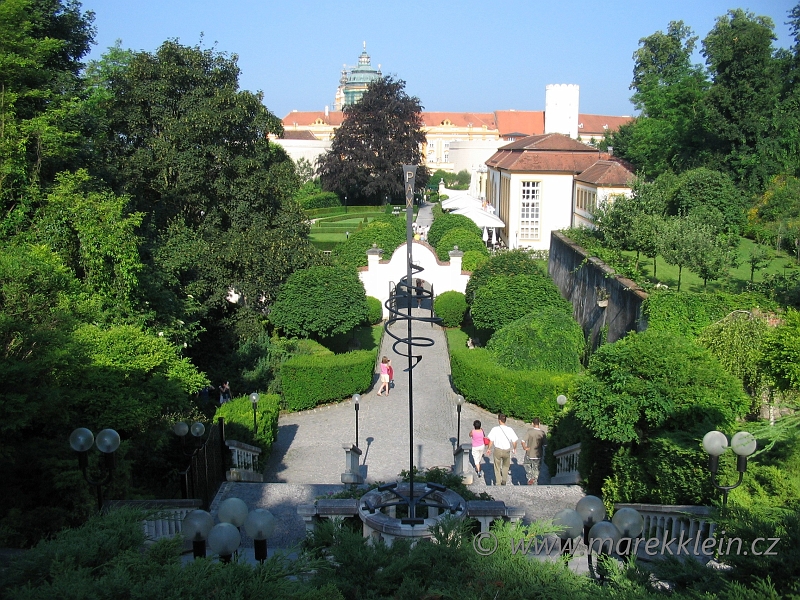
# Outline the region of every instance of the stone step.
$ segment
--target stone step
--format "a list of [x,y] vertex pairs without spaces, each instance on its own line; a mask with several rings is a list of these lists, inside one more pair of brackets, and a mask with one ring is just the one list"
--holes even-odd
[[[331,495],[343,490],[345,486],[334,484],[250,483],[238,482],[226,482],[221,487],[211,506],[211,513],[215,517],[220,502],[230,497],[237,497],[243,500],[250,509],[261,508],[269,510],[278,520],[275,532],[268,542],[270,548],[290,550],[301,543],[306,534],[305,523],[296,508],[302,504],[313,504],[317,498]],[[504,486],[490,486],[480,490],[488,493],[496,500],[505,502],[506,506],[523,508],[525,512],[524,523],[540,520],[552,519],[557,512],[565,508],[574,508],[577,502],[584,494],[580,486],[553,486],[549,485],[527,486],[508,485]],[[242,546],[247,547],[252,546],[252,540],[243,539]]]

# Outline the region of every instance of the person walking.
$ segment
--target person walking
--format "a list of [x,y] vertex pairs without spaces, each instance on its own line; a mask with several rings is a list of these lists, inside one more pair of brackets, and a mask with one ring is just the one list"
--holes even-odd
[[495,484],[506,485],[510,466],[512,449],[515,454],[518,438],[513,429],[505,425],[507,418],[505,414],[499,412],[498,417],[498,426],[493,427],[488,436],[489,444],[486,455],[493,453],[493,463],[495,474]]
[[474,429],[469,433],[472,440],[472,444],[471,453],[478,478],[482,478],[481,463],[486,447],[485,443],[486,435],[481,426],[481,421],[476,419],[473,423]]
[[540,419],[537,417],[532,420],[532,428],[528,430],[525,440],[522,441],[522,447],[525,452],[524,463],[528,479],[526,484],[535,486],[538,482],[538,479],[543,452],[543,448],[546,442],[546,434],[540,427]]
[[387,356],[383,356],[381,360],[380,369],[380,382],[381,384],[377,396],[382,396],[385,389],[385,396],[389,396],[390,377],[391,361]]
[[220,405],[229,402],[232,398],[232,394],[229,386],[229,382],[227,381],[219,386],[220,398]]

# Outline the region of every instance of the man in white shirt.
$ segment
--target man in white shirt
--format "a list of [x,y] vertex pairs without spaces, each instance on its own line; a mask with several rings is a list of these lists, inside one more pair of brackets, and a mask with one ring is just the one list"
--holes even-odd
[[493,461],[495,477],[495,485],[499,481],[500,485],[506,485],[510,466],[511,454],[512,449],[516,454],[516,450],[518,438],[513,429],[505,425],[507,418],[505,414],[501,413],[498,416],[498,426],[493,427],[487,436],[490,441],[487,451],[487,455],[493,452]]

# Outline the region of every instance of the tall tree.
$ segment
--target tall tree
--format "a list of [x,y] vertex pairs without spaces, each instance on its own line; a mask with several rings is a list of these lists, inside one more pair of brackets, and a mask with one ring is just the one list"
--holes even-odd
[[706,60],[712,81],[708,96],[709,112],[707,126],[714,138],[720,164],[725,166],[739,182],[751,189],[761,189],[771,175],[780,170],[778,165],[767,163],[765,153],[759,151],[760,139],[773,137],[771,119],[780,97],[779,63],[776,59],[773,44],[775,39],[773,22],[769,17],[756,15],[737,8],[717,19],[715,26],[703,41],[702,53]]
[[704,99],[708,85],[701,66],[692,64],[691,59],[697,40],[690,28],[681,21],[670,22],[666,33],[660,31],[639,41],[640,47],[634,54],[633,91],[632,101],[642,114],[630,124],[625,125],[613,139],[615,151],[638,166],[644,175],[651,178],[670,170],[679,170],[698,164],[702,155],[702,142],[701,127]]
[[387,76],[373,82],[358,103],[344,107],[344,122],[334,135],[331,150],[319,159],[318,171],[325,189],[346,196],[356,203],[383,203],[386,198],[397,201],[404,197],[402,170],[403,164],[422,165],[417,171],[416,184],[421,190],[429,180],[420,149],[426,138],[422,130],[420,99],[406,95],[404,81]]

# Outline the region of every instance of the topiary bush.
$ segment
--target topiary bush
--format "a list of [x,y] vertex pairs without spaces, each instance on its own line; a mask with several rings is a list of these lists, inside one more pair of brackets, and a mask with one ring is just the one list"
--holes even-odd
[[462,259],[462,271],[474,272],[478,267],[489,259],[489,254],[481,251],[471,250],[466,250]]
[[341,202],[338,196],[332,192],[320,192],[318,193],[299,197],[298,199],[302,208],[307,210],[323,208],[328,208],[341,206]]
[[446,327],[459,327],[463,320],[467,307],[464,294],[456,291],[449,291],[438,295],[434,301],[434,313],[442,319],[442,325]]
[[710,352],[688,339],[668,333],[647,330],[641,333],[631,333],[617,342],[601,346],[591,358],[586,374],[578,380],[573,394],[577,415],[598,438],[619,443],[644,442],[652,431],[661,430],[706,432],[732,423],[747,414],[749,403],[739,380],[728,374]]
[[536,416],[548,423],[557,407],[555,398],[569,389],[575,375],[567,373],[557,373],[542,371],[516,371],[498,365],[486,348],[468,349],[466,345],[467,335],[459,330],[448,330],[448,337],[452,378],[454,387],[469,401],[493,413],[502,412],[510,416],[528,421]]
[[[547,274],[535,260],[531,251],[519,250],[503,250],[492,255],[485,261],[480,263],[473,271],[465,291],[468,304],[472,304],[476,291],[490,279],[497,276],[529,275],[534,276],[543,276]],[[466,260],[466,253],[464,259]]]
[[542,310],[531,313],[503,327],[492,336],[487,345],[487,349],[499,364],[512,370],[541,370],[559,372],[577,373],[581,367],[581,361],[586,345],[582,328],[563,308],[547,307]]
[[365,391],[371,387],[376,358],[376,351],[360,350],[337,355],[323,356],[298,356],[286,361],[281,368],[281,376],[284,399],[289,410],[296,411],[309,409],[321,404],[340,400]]
[[572,315],[572,306],[568,301],[562,298],[558,289],[548,277],[541,275],[518,275],[509,277],[499,276],[491,278],[477,290],[472,304],[471,313],[474,325],[479,329],[495,331],[535,310],[540,310],[546,307],[552,307]]
[[351,233],[346,242],[337,246],[333,252],[333,259],[338,265],[353,267],[360,267],[368,265],[367,252],[375,244],[384,251],[383,257],[389,258],[396,249],[406,241],[406,229],[404,220],[390,215],[375,219],[362,229]]
[[380,323],[383,319],[383,305],[379,299],[371,296],[367,296],[367,300],[368,314],[366,324],[373,325]]
[[465,216],[461,215],[447,213],[443,213],[439,216],[436,216],[428,232],[427,237],[428,243],[432,246],[436,248],[439,242],[445,234],[451,230],[459,228],[468,230],[473,232],[480,238],[482,235],[482,231],[472,220]]
[[354,269],[334,266],[317,266],[295,271],[287,280],[281,288],[269,314],[270,321],[288,336],[324,338],[349,331],[366,320],[368,315],[368,308],[363,284]]
[[487,248],[480,235],[469,229],[460,228],[456,228],[449,231],[441,238],[436,246],[437,257],[442,261],[446,262],[450,260],[449,252],[454,250],[457,245],[459,250],[464,252],[469,251],[479,252],[488,257],[489,253]]
[[254,435],[253,428],[253,412],[251,403],[248,395],[238,397],[218,407],[215,417],[223,417],[225,421],[225,433],[226,439],[238,441],[258,446],[262,449],[261,462],[265,461],[277,435],[281,399],[278,394],[262,394],[257,405],[256,416],[258,430]]

